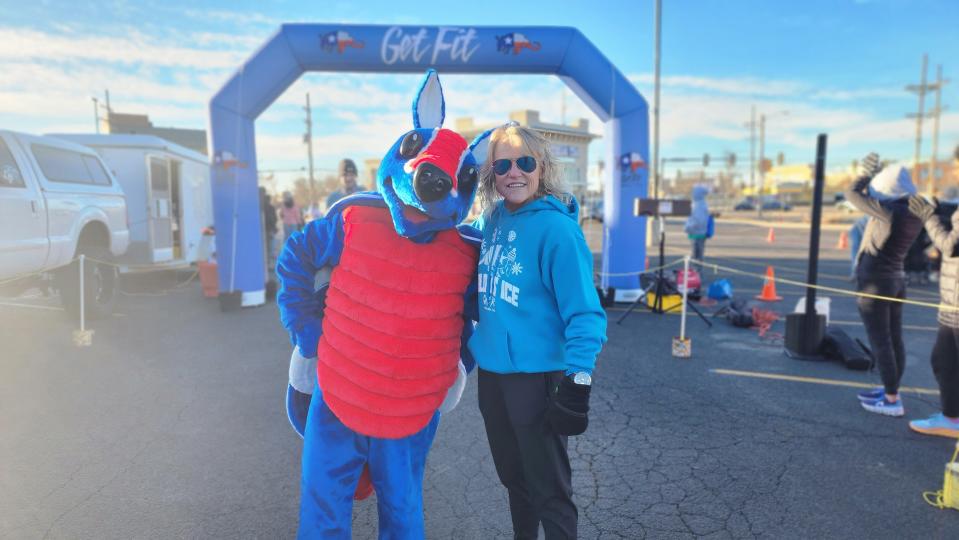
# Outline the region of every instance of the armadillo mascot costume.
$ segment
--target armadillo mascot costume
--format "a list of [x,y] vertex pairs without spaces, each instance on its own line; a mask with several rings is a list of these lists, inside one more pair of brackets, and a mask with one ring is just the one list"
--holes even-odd
[[299,538],[351,538],[352,500],[366,498],[373,487],[377,496],[380,539],[424,538],[422,487],[425,462],[441,413],[455,405],[462,393],[467,373],[474,365],[465,348],[475,310],[475,275],[481,234],[468,226],[456,226],[466,218],[476,192],[480,161],[485,160],[489,131],[469,145],[458,133],[441,128],[446,110],[437,73],[430,69],[413,103],[413,129],[400,136],[383,158],[377,176],[377,191],[354,194],[338,201],[323,217],[289,238],[278,261],[280,316],[294,343],[287,402],[291,424],[304,437]]

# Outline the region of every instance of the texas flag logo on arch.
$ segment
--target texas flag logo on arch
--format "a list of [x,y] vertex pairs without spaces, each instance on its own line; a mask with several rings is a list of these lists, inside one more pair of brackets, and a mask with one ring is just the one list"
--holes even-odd
[[634,174],[639,168],[646,168],[646,163],[637,152],[629,152],[623,154],[620,158],[620,165],[623,170],[628,170]]
[[522,50],[527,49],[534,52],[540,50],[541,46],[540,42],[536,41],[531,41],[522,34],[517,32],[511,32],[501,36],[496,36],[497,44],[497,51],[506,54],[511,53],[517,56]]
[[341,31],[331,31],[321,36],[320,40],[322,50],[329,52],[335,51],[341,55],[347,47],[360,49],[364,47],[364,42],[354,39],[348,32],[340,30]]

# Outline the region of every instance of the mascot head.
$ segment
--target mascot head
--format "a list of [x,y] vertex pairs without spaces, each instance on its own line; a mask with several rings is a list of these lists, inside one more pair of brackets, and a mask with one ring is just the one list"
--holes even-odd
[[413,238],[432,237],[430,233],[454,227],[467,216],[476,192],[481,165],[486,159],[487,144],[491,130],[480,135],[469,145],[463,137],[451,130],[442,128],[445,114],[445,103],[438,75],[435,70],[429,69],[413,103],[413,129],[400,136],[381,161],[377,178],[377,189],[387,203],[397,232],[404,237]]

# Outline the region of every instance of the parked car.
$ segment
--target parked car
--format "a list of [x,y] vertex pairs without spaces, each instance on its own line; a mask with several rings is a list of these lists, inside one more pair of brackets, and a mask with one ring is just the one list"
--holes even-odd
[[111,314],[117,292],[119,272],[111,260],[125,252],[129,244],[129,231],[125,196],[117,181],[95,152],[88,148],[56,138],[0,130],[0,280],[11,280],[4,293],[17,293],[37,285],[52,282],[67,310],[79,313],[80,295],[78,263],[72,262],[82,253],[88,257],[83,269],[85,314],[93,318]]
[[737,203],[734,207],[734,211],[748,211],[756,209],[755,203],[755,199],[751,197],[748,197]]
[[792,209],[791,205],[780,200],[775,198],[767,198],[763,200],[762,207],[763,210],[777,210],[788,211]]

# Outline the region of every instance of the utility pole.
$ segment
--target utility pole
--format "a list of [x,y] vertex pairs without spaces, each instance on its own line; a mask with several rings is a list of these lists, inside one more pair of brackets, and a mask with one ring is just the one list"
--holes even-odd
[[765,127],[766,115],[761,113],[759,123],[759,182],[757,208],[759,218],[762,218],[763,195],[765,183],[765,175],[764,164],[765,160],[764,155]]
[[941,64],[937,66],[937,75],[936,82],[930,86],[935,92],[935,104],[933,110],[929,112],[933,120],[932,151],[929,168],[927,190],[928,196],[934,196],[936,189],[936,179],[937,157],[940,116],[943,109],[941,106],[941,94],[942,86],[950,81],[942,79],[942,68]]
[[750,185],[758,192],[755,180],[755,172],[757,165],[755,154],[755,145],[756,135],[755,131],[756,121],[756,109],[754,104],[751,108],[751,118],[749,123],[750,131]]
[[660,191],[660,175],[657,169],[656,165],[659,161],[660,105],[660,70],[661,48],[661,0],[655,0],[654,7],[654,17],[655,21],[654,28],[654,108],[654,136],[653,157],[652,162],[654,174],[654,198],[658,200]]
[[925,94],[930,91],[930,87],[926,83],[928,54],[924,54],[922,60],[921,77],[919,85],[909,85],[905,87],[907,91],[918,93],[918,113],[906,115],[910,118],[916,118],[916,131],[914,151],[914,158],[913,175],[914,181],[918,182],[919,178],[920,166],[919,164],[922,138],[922,122],[924,115],[924,106]]
[[100,123],[99,114],[99,105],[97,97],[91,97],[93,104],[95,119],[95,130],[96,134],[100,134],[100,130],[99,121]]
[[314,176],[312,137],[312,119],[309,92],[306,95],[306,104],[305,108],[306,116],[305,122],[306,126],[306,132],[304,135],[304,142],[307,146],[308,153],[309,175],[310,206],[317,204]]
[[561,90],[561,125],[566,125],[566,100],[565,85]]

